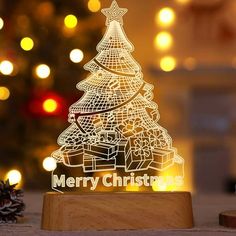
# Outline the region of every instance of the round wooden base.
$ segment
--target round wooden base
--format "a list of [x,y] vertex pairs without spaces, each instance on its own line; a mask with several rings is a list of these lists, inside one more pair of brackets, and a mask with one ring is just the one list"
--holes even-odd
[[128,193],[95,193],[91,194],[71,193],[60,194],[56,193],[49,193],[45,194],[44,199],[42,222],[42,229],[47,230],[61,231],[92,230],[118,230],[151,229],[174,229],[193,228],[193,219],[191,194],[187,192],[174,192],[138,193]]
[[234,228],[236,228],[236,210],[232,211],[227,211],[220,213],[219,218],[219,224],[225,227]]

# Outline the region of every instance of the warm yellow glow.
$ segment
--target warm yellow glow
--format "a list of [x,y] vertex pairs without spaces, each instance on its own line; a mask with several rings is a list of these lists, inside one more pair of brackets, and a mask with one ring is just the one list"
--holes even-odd
[[171,34],[167,32],[163,31],[163,32],[158,33],[156,37],[155,38],[155,42],[154,40],[155,46],[156,48],[161,50],[165,50],[169,49],[172,45],[173,43],[173,39]]
[[100,10],[101,6],[101,4],[99,0],[89,0],[88,3],[88,9],[92,12],[96,12]]
[[0,87],[0,100],[7,100],[9,98],[10,94],[10,92],[8,88],[4,87]]
[[75,63],[78,63],[82,61],[84,57],[84,55],[82,51],[83,50],[77,49],[75,49],[71,51],[70,54],[70,60]]
[[154,181],[153,185],[152,186],[152,190],[155,191],[176,191],[181,187],[174,185],[176,184],[171,184],[171,186],[168,182],[164,182],[160,184],[160,183],[157,182],[159,181]]
[[50,70],[49,66],[48,66],[45,64],[41,64],[37,66],[35,70],[36,74],[40,79],[44,79],[48,78],[50,74]]
[[183,66],[188,70],[194,70],[196,67],[197,63],[196,59],[192,57],[189,57],[185,59],[183,63]]
[[4,22],[2,18],[0,16],[0,30],[3,28],[4,24]]
[[43,167],[45,170],[51,172],[49,171],[54,171],[57,167],[57,163],[55,159],[51,157],[48,157],[44,159],[43,163]]
[[133,192],[138,192],[139,190],[139,186],[137,185],[132,186],[131,184],[128,184],[126,188],[126,191]]
[[163,71],[168,72],[173,71],[176,67],[177,63],[175,58],[171,56],[165,56],[167,57],[163,57],[160,61],[160,67]]
[[13,64],[9,61],[7,60],[5,60],[1,62],[0,65],[0,72],[5,75],[9,75],[13,72],[14,68]]
[[64,23],[67,28],[75,28],[77,25],[78,21],[76,17],[77,16],[75,16],[71,14],[69,15],[67,15],[64,20]]
[[56,111],[56,110],[58,106],[57,102],[53,99],[48,99],[43,102],[43,107],[44,111],[49,112],[47,113],[51,113],[55,111]]
[[153,191],[166,191],[167,190],[167,186],[164,182],[162,185],[158,184],[158,181],[154,181],[153,185],[152,186]]
[[176,2],[182,4],[186,4],[190,2],[192,0],[176,0]]
[[9,181],[11,185],[20,183],[20,182],[22,178],[22,177],[21,173],[17,170],[10,170],[6,175],[6,179],[9,179]]
[[174,23],[175,19],[176,18],[175,13],[173,9],[168,7],[164,7],[166,8],[162,8],[157,14],[155,18],[157,24],[161,25],[162,26],[170,26]]
[[30,51],[34,46],[34,44],[33,40],[29,37],[25,37],[21,40],[20,44],[22,49],[26,51]]

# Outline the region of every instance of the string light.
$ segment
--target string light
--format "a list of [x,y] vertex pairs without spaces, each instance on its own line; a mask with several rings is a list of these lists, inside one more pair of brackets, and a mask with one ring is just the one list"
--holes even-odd
[[175,19],[176,18],[175,13],[173,9],[168,7],[164,7],[166,8],[162,8],[156,15],[155,19],[156,23],[160,25],[165,27],[166,26],[170,26],[174,23]]
[[7,60],[5,60],[1,62],[0,65],[0,72],[5,75],[9,75],[13,72],[14,68],[13,64],[9,61]]
[[26,51],[30,51],[34,46],[34,44],[33,40],[29,37],[25,37],[21,40],[20,44],[21,48]]
[[9,98],[10,94],[10,92],[8,88],[4,87],[0,87],[0,100],[7,100]]
[[177,63],[175,58],[171,56],[167,56],[163,57],[160,61],[160,67],[163,71],[168,72],[173,71],[176,67]]
[[76,17],[77,16],[75,16],[71,14],[70,14],[66,16],[64,20],[64,23],[67,28],[75,28],[77,25],[78,21]]
[[22,177],[21,173],[17,170],[10,170],[6,175],[6,179],[9,179],[9,183],[12,185],[20,183],[20,182],[22,178]]
[[166,50],[170,48],[172,46],[173,42],[173,38],[171,34],[167,32],[163,31],[163,32],[158,33],[155,38],[154,43],[156,48],[162,50]]
[[3,28],[4,24],[4,22],[2,18],[0,16],[0,30]]
[[82,61],[84,57],[84,55],[82,51],[83,50],[77,49],[75,49],[71,51],[70,54],[70,60],[75,63],[78,63]]
[[58,107],[58,105],[57,101],[51,98],[50,99],[46,99],[43,103],[43,107],[44,111],[48,113],[52,113],[56,111]]
[[41,79],[45,79],[48,78],[51,72],[49,66],[45,64],[41,64],[37,66],[35,70],[36,75]]
[[45,170],[51,172],[49,171],[54,171],[57,167],[57,163],[55,159],[51,157],[48,157],[44,159],[43,163],[43,167]]
[[100,10],[101,6],[101,4],[99,0],[89,0],[88,3],[88,9],[92,12],[98,12]]

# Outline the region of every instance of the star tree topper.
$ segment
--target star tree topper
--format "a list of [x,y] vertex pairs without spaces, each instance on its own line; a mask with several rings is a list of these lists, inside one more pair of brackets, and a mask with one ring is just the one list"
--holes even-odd
[[106,8],[102,10],[102,12],[107,18],[106,23],[107,27],[110,23],[110,22],[115,21],[119,22],[122,26],[123,24],[123,19],[122,17],[126,14],[128,10],[125,8],[120,8],[115,0],[112,3],[111,7],[110,8]]

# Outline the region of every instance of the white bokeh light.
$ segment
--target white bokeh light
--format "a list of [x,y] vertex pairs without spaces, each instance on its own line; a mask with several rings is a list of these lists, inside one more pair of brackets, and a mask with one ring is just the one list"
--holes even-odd
[[45,170],[50,172],[51,171],[55,170],[57,168],[57,164],[55,159],[51,157],[46,157],[43,162],[43,167]]
[[70,54],[70,60],[75,63],[79,63],[83,60],[84,56],[84,52],[83,54],[82,50],[78,49],[75,49],[71,51]]
[[14,68],[13,64],[9,61],[7,60],[5,60],[1,62],[0,65],[0,72],[5,75],[9,75],[13,72]]
[[2,18],[0,16],[0,30],[3,28],[4,24],[4,22]]
[[48,78],[51,72],[49,66],[45,64],[41,64],[37,66],[35,71],[37,76],[41,79],[43,79]]
[[12,185],[20,183],[20,182],[22,178],[22,177],[21,173],[17,170],[11,170],[7,173],[6,178],[9,179],[9,183]]

